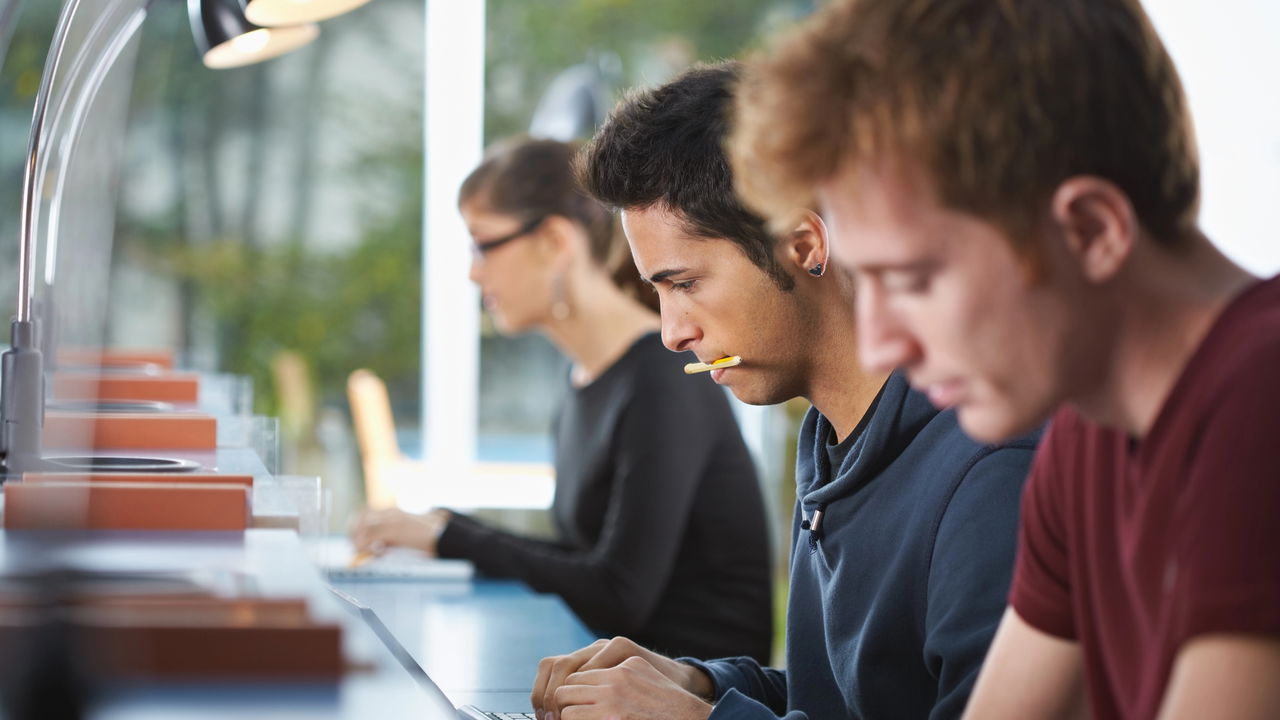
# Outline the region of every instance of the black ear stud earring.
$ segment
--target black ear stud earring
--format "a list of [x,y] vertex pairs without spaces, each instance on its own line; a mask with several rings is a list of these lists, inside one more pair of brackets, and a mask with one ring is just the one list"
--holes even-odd
[[824,272],[824,263],[818,263],[813,267],[808,270],[808,273],[815,277],[821,277]]

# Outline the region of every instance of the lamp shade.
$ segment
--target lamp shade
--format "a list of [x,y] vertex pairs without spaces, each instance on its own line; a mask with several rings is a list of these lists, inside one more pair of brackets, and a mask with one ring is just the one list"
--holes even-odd
[[281,27],[264,28],[249,22],[245,17],[242,7],[243,0],[188,0],[189,17],[196,46],[206,66],[215,69],[231,68],[251,64],[273,58],[308,44],[319,35],[319,27],[313,23]]
[[331,18],[366,4],[370,0],[248,0],[245,10],[245,15],[251,22],[263,26],[275,26],[288,25],[306,22],[315,22]]

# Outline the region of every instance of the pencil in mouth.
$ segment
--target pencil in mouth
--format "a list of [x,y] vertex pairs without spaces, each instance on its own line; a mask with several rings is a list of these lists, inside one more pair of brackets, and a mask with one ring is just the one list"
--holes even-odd
[[741,363],[741,356],[727,356],[716,360],[710,363],[705,363],[699,362],[686,364],[684,367],[685,374],[695,374],[709,371],[737,366]]

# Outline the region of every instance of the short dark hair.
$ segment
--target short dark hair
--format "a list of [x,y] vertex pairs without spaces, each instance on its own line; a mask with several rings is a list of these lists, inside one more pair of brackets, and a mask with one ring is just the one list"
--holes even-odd
[[785,291],[794,287],[794,279],[788,275],[773,255],[775,239],[760,216],[747,209],[736,196],[732,174],[723,144],[729,133],[733,94],[741,66],[733,61],[695,66],[659,88],[635,92],[622,100],[577,158],[576,170],[580,186],[599,201],[616,209],[646,209],[657,205],[678,213],[687,232],[695,237],[727,239],[737,245],[752,263],[761,268]]

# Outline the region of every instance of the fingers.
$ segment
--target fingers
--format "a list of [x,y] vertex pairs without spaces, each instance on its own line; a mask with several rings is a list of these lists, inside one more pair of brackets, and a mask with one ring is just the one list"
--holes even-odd
[[[671,701],[672,693],[684,694],[645,660],[633,655],[614,667],[575,672],[566,677],[563,684],[554,691],[555,714],[561,720],[570,720],[578,711],[589,710],[588,715],[615,717],[617,709],[628,708],[645,717],[667,717],[666,710],[677,706]],[[658,714],[644,712],[645,706],[651,704]]]
[[608,668],[623,664],[630,658],[644,661],[644,663],[684,689],[695,694],[708,694],[712,691],[704,687],[708,683],[698,683],[706,675],[696,670],[696,675],[689,672],[689,666],[643,647],[626,637],[613,637],[602,650],[584,664],[578,671]]
[[[595,706],[589,705],[573,705],[565,707],[557,720],[598,720],[601,716],[600,712]],[[606,716],[611,720],[617,720],[617,716]]]
[[580,674],[584,671],[601,670],[614,667],[634,657],[636,652],[646,652],[635,643],[624,637],[615,637],[608,640],[600,640],[568,656],[562,656],[565,661],[553,664],[547,686],[544,690],[544,708],[556,713],[563,707],[558,701],[555,694],[558,688],[567,682],[566,678],[572,674]]
[[564,684],[565,678],[574,673],[587,661],[601,650],[608,642],[603,640],[599,640],[590,645],[566,656],[560,656],[551,664],[541,706],[546,710],[558,714],[561,708],[555,699],[555,692]]
[[546,657],[539,661],[530,695],[530,702],[536,717],[541,717],[544,709],[545,698],[552,665],[556,657]]
[[[602,683],[604,679],[597,676],[582,677],[583,673],[576,673],[570,676],[574,679],[570,683],[560,686],[554,693],[558,705],[563,709],[573,705],[591,704],[599,692],[595,686]],[[589,671],[597,673],[602,673],[608,671]]]
[[[589,670],[572,673],[566,677],[564,684],[557,691],[557,700],[561,694],[572,688],[581,688],[607,684],[611,675],[611,671],[616,671],[616,668],[604,668],[606,669]],[[617,672],[613,672],[611,676],[616,676]],[[629,665],[630,661],[624,665]]]
[[571,654],[545,658],[539,662],[530,700],[535,712],[540,715],[545,711],[558,711],[553,698],[554,691],[563,683],[564,678],[573,673],[608,643],[604,640],[597,641]]
[[356,550],[364,552],[381,553],[387,545],[394,544],[395,524],[400,511],[394,510],[365,511],[357,518],[351,533],[352,542]]
[[613,667],[634,656],[643,656],[650,652],[625,637],[615,637],[605,642],[598,652],[584,663],[576,670],[581,671]]
[[599,703],[606,700],[612,688],[608,687],[610,673],[617,673],[616,669],[610,668],[571,673],[562,684],[552,692],[554,708],[547,709],[547,719],[568,720],[578,716],[599,716],[595,711],[603,708]]
[[564,719],[562,715],[568,708],[579,705],[590,705],[600,702],[602,698],[611,697],[617,701],[620,681],[624,686],[633,688],[654,680],[665,681],[664,677],[645,660],[636,656],[631,656],[609,667],[573,672],[566,676],[558,686],[549,689],[549,698],[546,702],[546,710],[550,712],[552,718]]
[[356,549],[361,551],[365,550],[369,542],[370,527],[372,512],[366,511],[361,513],[351,524],[349,531],[350,536],[353,544]]

